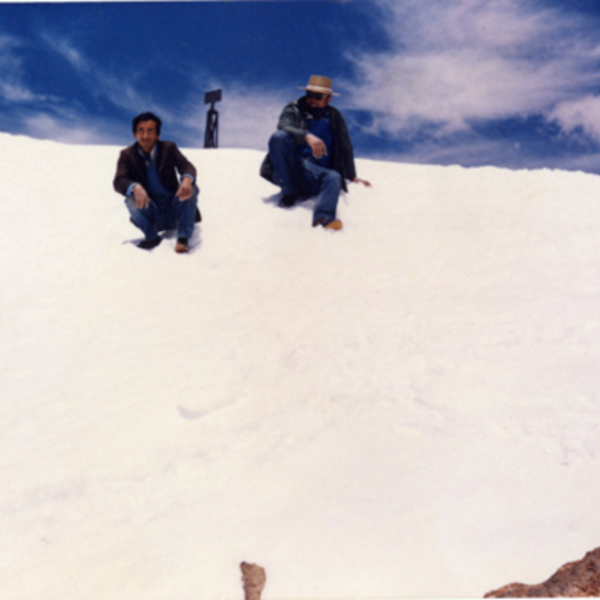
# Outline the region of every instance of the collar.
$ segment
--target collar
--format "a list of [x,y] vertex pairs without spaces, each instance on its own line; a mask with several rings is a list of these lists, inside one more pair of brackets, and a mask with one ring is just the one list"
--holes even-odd
[[157,142],[154,146],[149,154],[143,151],[141,147],[138,142],[137,148],[140,155],[148,165],[155,160],[157,152],[158,140]]

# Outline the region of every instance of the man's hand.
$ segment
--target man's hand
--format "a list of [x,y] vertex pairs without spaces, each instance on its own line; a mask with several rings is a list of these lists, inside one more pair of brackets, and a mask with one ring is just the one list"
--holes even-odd
[[371,183],[369,181],[361,179],[357,177],[356,176],[353,180],[354,183],[361,183],[366,187],[371,187]]
[[188,200],[192,196],[193,190],[192,180],[188,177],[183,177],[180,184],[179,188],[175,196],[182,202]]
[[321,159],[322,157],[327,155],[327,150],[326,146],[322,140],[316,136],[310,133],[307,133],[304,139],[311,149],[313,156],[317,159]]
[[141,184],[137,184],[133,189],[134,198],[136,203],[136,207],[140,209],[144,209],[149,207],[150,203],[150,199],[145,189]]

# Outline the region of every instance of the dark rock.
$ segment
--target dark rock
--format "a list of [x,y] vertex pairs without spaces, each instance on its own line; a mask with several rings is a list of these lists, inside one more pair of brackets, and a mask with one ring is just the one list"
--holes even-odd
[[520,583],[512,583],[485,594],[484,598],[535,597],[591,597],[600,596],[600,547],[584,555],[583,559],[565,564],[545,582],[539,584],[531,585]]

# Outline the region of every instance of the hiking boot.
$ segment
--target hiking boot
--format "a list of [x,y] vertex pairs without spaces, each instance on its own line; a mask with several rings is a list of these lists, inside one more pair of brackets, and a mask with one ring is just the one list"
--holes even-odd
[[279,206],[283,208],[288,208],[293,206],[296,202],[298,198],[297,195],[293,194],[284,194],[279,201]]
[[136,247],[147,250],[151,250],[156,247],[161,243],[162,239],[159,235],[157,238],[151,239],[145,239],[138,243]]
[[178,253],[187,253],[189,250],[189,241],[187,237],[178,237],[177,242],[175,247],[175,251]]
[[322,226],[326,229],[335,230],[341,230],[343,226],[341,220],[337,219],[327,222],[324,218],[320,218],[313,223],[313,227]]

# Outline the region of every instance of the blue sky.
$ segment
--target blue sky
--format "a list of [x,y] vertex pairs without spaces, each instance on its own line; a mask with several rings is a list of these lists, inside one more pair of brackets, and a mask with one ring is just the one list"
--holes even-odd
[[600,5],[589,0],[437,0],[257,1],[244,2],[0,3],[0,131],[74,143],[130,144],[130,119],[142,110],[154,110],[164,120],[163,137],[188,147],[202,147],[206,110],[204,92],[223,87],[223,100],[220,104],[220,146],[264,149],[284,103],[301,95],[310,74],[330,75],[340,96],[335,102],[349,122],[357,156],[418,163],[506,166],[512,168],[561,168],[600,172]]

